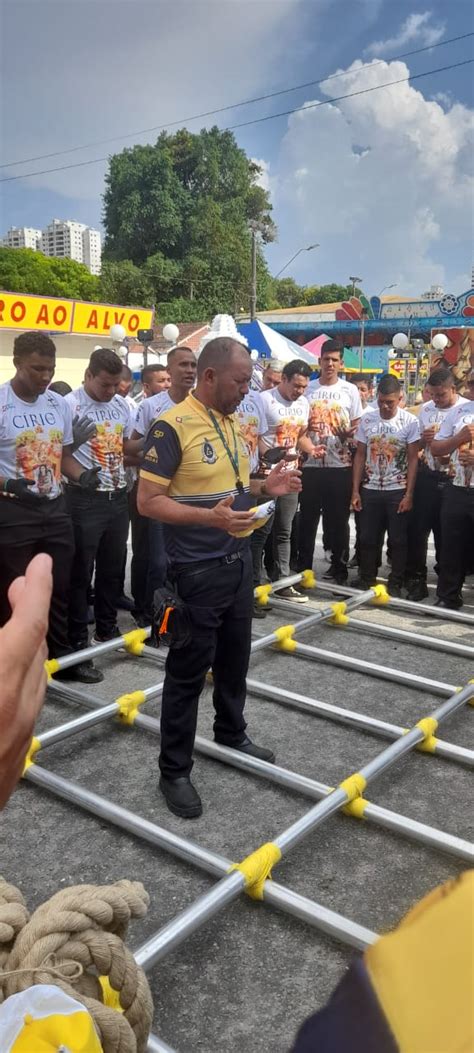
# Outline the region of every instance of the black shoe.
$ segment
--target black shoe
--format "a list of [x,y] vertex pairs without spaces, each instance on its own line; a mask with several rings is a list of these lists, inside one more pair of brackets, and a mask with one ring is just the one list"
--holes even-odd
[[390,598],[402,598],[401,586],[393,584],[392,585],[388,584],[387,586],[387,590],[389,594]]
[[363,590],[361,591],[366,591],[371,588],[371,584],[367,581],[359,577],[357,577],[350,582],[350,587],[356,589]]
[[134,601],[130,598],[123,594],[119,599],[117,603],[117,609],[131,612],[134,608]]
[[456,602],[448,602],[441,599],[437,599],[434,605],[435,607],[451,610],[459,610],[463,605],[462,599]]
[[411,581],[408,586],[407,599],[412,602],[420,602],[429,596],[429,591],[424,580]]
[[[228,747],[245,754],[270,763],[275,763],[275,756],[272,750],[258,746],[251,741],[246,735],[241,743]],[[218,743],[222,745],[226,746],[229,744],[223,743]],[[215,741],[218,742],[217,738]]]
[[174,814],[183,818],[195,818],[201,816],[202,812],[202,805],[200,797],[191,782],[189,776],[183,776],[176,779],[170,779],[160,775],[159,787],[165,799],[168,809]]
[[336,573],[332,566],[330,566],[328,570],[322,575],[322,580],[324,580],[332,582],[336,580]]
[[66,668],[55,673],[53,679],[60,681],[77,681],[86,684],[96,684],[102,682],[104,678],[103,673],[95,667],[91,660],[86,660]]
[[262,605],[257,602],[254,602],[253,607],[252,617],[258,619],[262,619],[266,618],[267,610],[266,606]]
[[99,636],[97,631],[92,635],[91,640],[91,646],[96,646],[110,641],[118,638],[122,636],[122,634],[117,625],[113,630],[105,636]]

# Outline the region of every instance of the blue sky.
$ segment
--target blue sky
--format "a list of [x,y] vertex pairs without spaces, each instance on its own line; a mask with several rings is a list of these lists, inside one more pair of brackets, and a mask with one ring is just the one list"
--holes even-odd
[[[307,107],[304,112],[235,131],[240,146],[264,164],[264,178],[271,191],[280,238],[266,253],[274,274],[302,246],[319,241],[320,248],[300,255],[288,272],[301,282],[346,281],[349,274],[359,274],[369,295],[394,282],[401,293],[417,294],[439,281],[447,291],[460,292],[468,288],[472,261],[472,66],[466,66],[315,109],[310,104],[472,58],[474,37],[435,49],[431,44],[474,30],[470,0],[431,3],[382,0],[148,0],[2,0],[2,163],[19,160],[117,135],[117,142],[0,171],[4,177],[100,157],[135,142],[153,141],[154,135],[123,138],[135,129],[177,121],[196,131],[204,124],[230,125],[295,107]],[[3,183],[0,187],[0,230],[14,224],[42,227],[54,216],[100,225],[105,162]],[[191,114],[337,73],[337,79],[203,121],[185,122]],[[430,45],[431,50],[394,63],[393,56]]]

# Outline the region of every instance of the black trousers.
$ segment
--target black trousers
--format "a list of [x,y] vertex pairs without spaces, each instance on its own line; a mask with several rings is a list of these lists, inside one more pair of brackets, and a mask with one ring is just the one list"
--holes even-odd
[[462,587],[474,546],[474,487],[466,488],[448,484],[444,492],[441,513],[441,551],[437,593],[438,597],[446,602],[457,603],[461,598]]
[[378,570],[384,533],[387,529],[391,550],[392,565],[388,580],[389,591],[391,586],[401,587],[404,581],[407,556],[408,526],[408,514],[397,512],[399,504],[405,493],[403,489],[380,491],[362,487],[361,497],[362,501],[362,510],[360,516],[360,577],[370,585],[374,584]]
[[406,570],[407,580],[420,579],[427,581],[427,553],[429,534],[433,532],[437,567],[439,567],[441,544],[441,509],[444,490],[449,484],[446,474],[425,469],[419,469],[415,486],[413,508],[409,516],[408,529],[408,554]]
[[324,529],[327,530],[331,551],[331,565],[336,575],[345,580],[347,576],[347,569],[344,557],[347,555],[347,538],[352,482],[352,470],[348,468],[318,468],[310,467],[302,469],[302,491],[300,495],[300,518],[298,570],[311,569],[313,565],[314,549],[319,521],[322,514],[324,521]]
[[116,626],[117,605],[122,589],[122,570],[127,541],[129,522],[128,503],[126,490],[107,492],[86,492],[77,487],[69,487],[67,497],[73,525],[76,551],[71,578],[69,620],[69,640],[75,650],[88,645],[87,613],[87,595],[95,561],[95,595],[94,604],[97,636],[106,638],[112,635]]
[[11,498],[0,498],[0,625],[5,624],[11,613],[7,592],[12,581],[19,576],[23,575],[30,560],[38,553],[48,553],[53,559],[53,592],[50,610],[48,635],[47,639],[50,657],[59,657],[69,652],[67,621],[70,576],[74,550],[73,531],[64,496],[51,500],[39,498],[34,503]]
[[139,514],[137,507],[137,499],[138,481],[128,494],[128,501],[131,531],[132,558],[131,563],[131,591],[135,606],[135,612],[137,616],[144,615],[147,609],[146,599],[149,564],[149,519]]
[[204,568],[190,564],[181,569],[173,569],[172,574],[176,590],[188,606],[193,634],[191,643],[181,649],[170,648],[167,659],[161,711],[161,740],[160,769],[165,777],[175,778],[189,774],[192,768],[192,754],[196,729],[199,697],[204,685],[206,673],[212,668],[214,680],[213,702],[215,711],[214,734],[217,741],[233,747],[244,739],[246,724],[243,715],[246,693],[246,677],[250,653],[253,596],[251,559],[249,548],[243,550],[241,557],[228,564],[209,560]]

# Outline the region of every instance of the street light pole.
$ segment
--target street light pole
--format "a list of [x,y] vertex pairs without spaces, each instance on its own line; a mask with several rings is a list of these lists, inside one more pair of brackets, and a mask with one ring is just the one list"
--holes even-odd
[[381,289],[382,290],[378,293],[379,297],[386,291],[390,289],[392,289],[397,286],[398,283],[394,283],[387,285]]
[[250,318],[252,322],[255,319],[256,313],[257,285],[257,244],[256,229],[252,226],[251,233],[251,287],[250,310]]
[[352,296],[356,295],[355,294],[355,289],[356,283],[360,283],[364,280],[360,277],[356,276],[349,276],[349,280],[352,284]]
[[280,276],[287,267],[296,259],[298,255],[304,251],[308,252],[320,246],[318,242],[310,245],[306,247],[301,247],[287,263],[280,270],[274,277],[275,280]]

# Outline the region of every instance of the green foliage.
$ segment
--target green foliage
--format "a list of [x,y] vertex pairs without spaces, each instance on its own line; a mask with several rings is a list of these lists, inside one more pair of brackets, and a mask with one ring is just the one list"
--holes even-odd
[[129,260],[124,260],[117,262],[103,262],[99,283],[99,289],[100,299],[108,303],[115,303],[125,306],[139,306],[150,307],[154,301],[154,292],[152,283],[146,273]]
[[[306,286],[299,285],[290,277],[271,280],[271,286],[270,299],[272,308],[289,308],[299,306],[307,306],[344,301],[352,296],[352,285],[342,286],[335,283],[321,286],[314,285]],[[362,291],[356,287],[355,292],[356,297]]]
[[91,274],[86,266],[69,259],[51,258],[31,249],[13,249],[0,246],[0,287],[6,291],[10,290],[16,292],[86,300],[96,300],[99,296],[99,279]]

